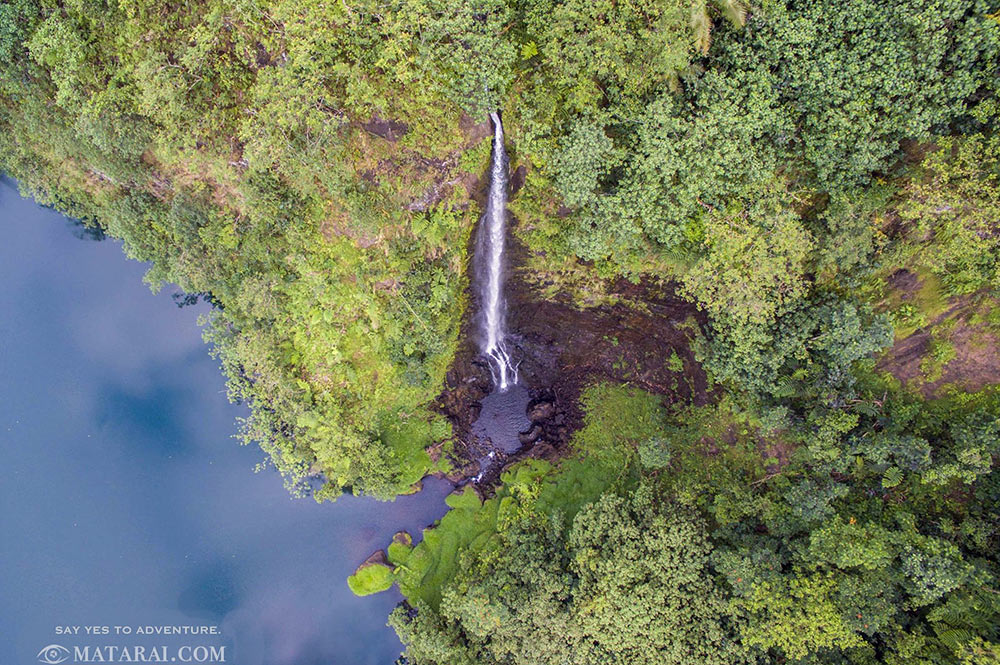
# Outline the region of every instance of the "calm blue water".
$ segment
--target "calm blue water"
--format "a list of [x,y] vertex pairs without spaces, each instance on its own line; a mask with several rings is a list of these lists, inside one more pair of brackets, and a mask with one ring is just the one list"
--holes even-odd
[[[403,527],[415,533],[445,512],[446,483],[430,482],[423,493],[388,504],[346,496],[333,505],[289,498],[275,472],[253,473],[263,454],[230,438],[244,409],[227,403],[222,376],[201,340],[196,319],[201,307],[176,308],[167,289],[154,297],[141,280],[145,266],[125,259],[118,243],[78,240],[64,217],[20,197],[12,181],[0,181],[0,477],[0,664],[36,664],[39,650],[46,645],[226,645],[227,662],[242,665],[390,665],[401,647],[384,620],[399,599],[393,592],[363,599],[353,598],[344,581],[357,565]],[[56,626],[135,625],[218,625],[221,636],[199,639],[56,635]]]

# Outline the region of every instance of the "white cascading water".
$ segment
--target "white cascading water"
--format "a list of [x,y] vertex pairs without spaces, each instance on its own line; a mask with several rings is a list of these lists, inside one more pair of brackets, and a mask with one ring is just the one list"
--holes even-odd
[[502,124],[499,115],[495,112],[490,115],[494,125],[494,136],[489,190],[485,213],[480,225],[477,247],[479,258],[479,284],[482,309],[482,326],[481,351],[488,358],[496,387],[501,393],[517,382],[517,368],[511,361],[505,345],[506,334],[505,305],[503,296],[504,274],[504,252],[506,229],[508,181],[508,161],[504,146]]

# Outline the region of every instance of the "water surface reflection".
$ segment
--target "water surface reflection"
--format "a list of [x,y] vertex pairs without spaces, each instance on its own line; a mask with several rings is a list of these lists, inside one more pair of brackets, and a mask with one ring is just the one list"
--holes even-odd
[[0,444],[4,456],[0,492],[0,593],[0,663],[35,663],[39,648],[53,642],[55,625],[190,623],[218,623],[238,665],[390,665],[401,647],[384,620],[399,597],[389,593],[360,600],[351,595],[344,580],[358,563],[402,528],[417,530],[443,514],[446,483],[428,482],[424,493],[385,504],[347,496],[333,505],[290,499],[274,472],[252,473],[263,454],[255,448],[241,447],[230,437],[243,410],[227,402],[217,364],[209,358],[195,321],[205,305],[177,308],[168,289],[154,297],[142,282],[144,265],[124,259],[118,243],[81,241],[66,218],[19,197],[13,182],[0,179],[0,284]]

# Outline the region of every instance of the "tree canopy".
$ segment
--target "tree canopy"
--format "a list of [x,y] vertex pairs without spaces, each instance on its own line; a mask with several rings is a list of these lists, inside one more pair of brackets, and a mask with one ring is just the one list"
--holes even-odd
[[[644,360],[650,375],[669,367],[690,389],[664,395],[610,382],[608,372],[573,378],[583,397],[564,411],[564,447],[515,463],[483,497],[470,490],[448,499],[452,510],[417,543],[393,543],[384,564],[351,578],[363,594],[398,583],[407,601],[391,617],[413,665],[495,663],[743,663],[980,665],[1000,662],[998,403],[1000,324],[1000,151],[997,138],[1000,13],[990,0],[590,0],[226,0],[173,4],[144,0],[13,0],[0,4],[0,170],[18,180],[23,191],[121,242],[127,256],[148,263],[147,282],[211,302],[204,335],[228,378],[230,396],[250,406],[242,438],[259,444],[293,489],[323,500],[351,491],[387,499],[418,489],[421,477],[467,461],[450,450],[457,436],[438,402],[469,316],[468,254],[490,148],[487,113],[501,111],[518,187],[511,204],[524,288],[622,315],[663,309],[659,296],[638,302],[627,293],[671,294],[690,302],[683,343]],[[617,330],[599,331],[617,348]]]

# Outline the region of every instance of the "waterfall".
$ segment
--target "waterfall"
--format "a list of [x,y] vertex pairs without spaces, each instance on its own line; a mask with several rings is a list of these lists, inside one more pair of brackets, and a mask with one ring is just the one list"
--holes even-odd
[[494,125],[494,135],[489,190],[485,213],[481,219],[477,241],[478,282],[481,307],[481,351],[488,358],[496,387],[501,393],[517,382],[517,368],[511,361],[506,348],[506,313],[503,295],[504,275],[504,252],[506,229],[508,181],[508,160],[504,146],[502,122],[497,112],[490,115]]

